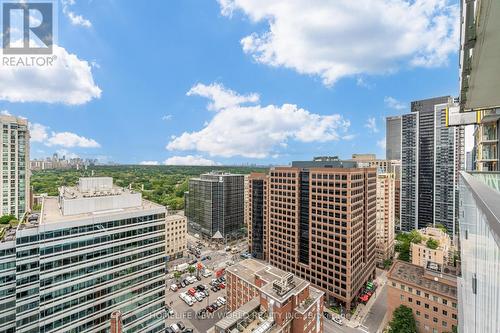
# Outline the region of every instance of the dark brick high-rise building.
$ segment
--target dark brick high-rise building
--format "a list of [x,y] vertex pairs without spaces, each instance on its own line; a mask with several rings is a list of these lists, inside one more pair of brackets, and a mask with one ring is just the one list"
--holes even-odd
[[358,163],[353,161],[340,161],[334,158],[318,158],[313,161],[301,162],[294,162],[291,167],[276,167],[271,169],[267,178],[267,218],[265,223],[268,234],[267,244],[263,247],[268,248],[268,261],[273,265],[308,280],[314,285],[325,292],[327,299],[340,303],[348,309],[352,307],[356,297],[367,281],[375,277],[376,202],[376,168],[358,168]]

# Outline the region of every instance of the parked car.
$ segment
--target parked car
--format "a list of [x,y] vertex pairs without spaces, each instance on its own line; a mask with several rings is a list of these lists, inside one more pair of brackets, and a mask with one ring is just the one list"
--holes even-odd
[[165,330],[165,333],[174,333],[174,331],[169,327],[168,326]]
[[186,284],[184,280],[180,282],[181,288],[183,288],[187,285]]
[[175,333],[177,333],[181,331],[179,327],[178,328],[177,324],[171,324],[170,327],[173,331]]
[[209,292],[206,288],[203,292],[205,295],[205,297],[208,297],[209,296]]
[[328,312],[324,311],[323,314],[326,319],[332,320],[332,315]]
[[212,276],[212,272],[208,270],[204,270],[206,271],[201,275],[206,278],[207,277],[208,277]]
[[210,305],[206,307],[206,310],[211,313],[214,311],[214,308]]
[[218,286],[222,289],[225,289],[225,285],[226,284],[222,283]]
[[174,292],[178,290],[178,286],[176,284],[172,284],[170,287],[170,290],[174,291]]
[[194,297],[196,298],[196,300],[200,302],[205,298],[205,294],[200,292],[197,292]]
[[197,291],[193,288],[191,288],[188,290],[188,294],[192,296],[194,296],[196,292]]
[[180,322],[177,322],[177,326],[178,326],[180,330],[184,331],[185,327],[186,328],[182,321],[178,321]]
[[334,316],[332,319],[335,323],[341,326],[343,325],[343,322],[341,318],[342,317]]
[[223,297],[218,297],[217,300],[221,302],[222,305],[225,305],[226,303],[226,299]]
[[194,332],[192,328],[187,328],[182,332],[185,333],[193,333]]

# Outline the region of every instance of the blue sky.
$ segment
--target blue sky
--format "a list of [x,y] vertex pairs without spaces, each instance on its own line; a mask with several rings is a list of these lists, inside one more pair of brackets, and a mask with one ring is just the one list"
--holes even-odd
[[144,2],[123,0],[75,1],[66,0],[58,3],[58,46],[55,50],[58,64],[53,68],[0,68],[0,111],[29,118],[32,128],[31,154],[33,158],[48,156],[57,151],[71,156],[94,157],[103,162],[190,164],[286,164],[292,160],[308,159],[316,155],[338,155],[345,158],[354,153],[374,153],[384,158],[385,117],[409,111],[409,101],[441,95],[456,95],[458,91],[458,3],[443,0],[387,1],[300,1],[190,0],[152,1]]

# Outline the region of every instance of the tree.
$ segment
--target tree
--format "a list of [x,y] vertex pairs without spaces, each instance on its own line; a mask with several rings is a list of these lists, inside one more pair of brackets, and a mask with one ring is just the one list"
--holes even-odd
[[192,265],[190,265],[187,270],[188,270],[188,272],[192,275],[196,270],[196,268]]
[[441,230],[445,233],[447,233],[447,228],[441,223],[437,223],[436,225],[435,223],[435,228],[437,228]]
[[0,218],[0,224],[9,224],[11,221],[16,220],[16,217],[12,215],[5,215],[1,217]]
[[177,282],[179,281],[182,275],[182,273],[178,271],[175,271],[173,274],[173,275]]
[[439,246],[439,241],[437,240],[432,239],[434,238],[429,238],[426,243],[426,245],[429,249],[433,249],[434,250],[438,248]]
[[421,234],[416,230],[412,230],[409,234],[410,243],[411,242],[417,244],[421,243],[421,242],[423,238]]
[[411,308],[402,305],[394,310],[393,314],[393,318],[389,324],[389,328],[388,333],[416,333],[417,331],[416,323]]

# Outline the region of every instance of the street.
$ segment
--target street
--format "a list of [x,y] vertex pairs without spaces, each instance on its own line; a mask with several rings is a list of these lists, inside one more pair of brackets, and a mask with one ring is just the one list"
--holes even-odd
[[384,284],[380,291],[381,292],[377,291],[377,293],[380,293],[377,298],[375,302],[369,311],[362,324],[367,327],[367,331],[372,332],[377,332],[378,329],[383,320],[387,310],[387,286]]

